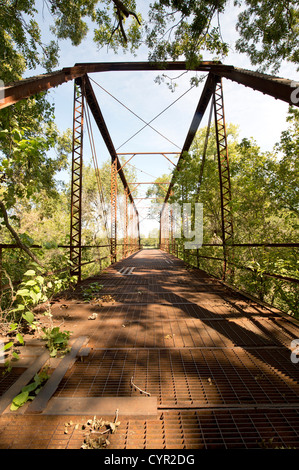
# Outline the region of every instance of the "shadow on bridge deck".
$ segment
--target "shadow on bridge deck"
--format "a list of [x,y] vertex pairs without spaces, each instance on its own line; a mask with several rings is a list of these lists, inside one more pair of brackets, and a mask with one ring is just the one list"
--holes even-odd
[[[34,402],[22,411],[14,414],[6,409],[0,417],[0,448],[80,448],[83,441],[81,426],[69,426],[67,435],[63,423],[70,420],[80,425],[101,410],[107,419],[118,408],[120,425],[115,434],[109,435],[110,449],[194,449],[229,448],[299,448],[299,372],[299,365],[291,361],[291,342],[299,337],[299,323],[276,310],[268,308],[246,298],[200,270],[186,268],[181,260],[159,250],[143,250],[111,266],[99,275],[81,283],[69,298],[60,299],[52,309],[53,318],[73,333],[73,339],[83,336],[89,338],[84,352],[60,377],[48,401],[38,397],[43,406],[34,412]],[[99,295],[87,302],[82,297],[84,287],[96,282],[103,286]]]

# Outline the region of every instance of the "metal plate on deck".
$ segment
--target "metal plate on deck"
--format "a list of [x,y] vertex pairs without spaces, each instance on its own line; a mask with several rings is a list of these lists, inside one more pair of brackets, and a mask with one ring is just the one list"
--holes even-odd
[[47,415],[82,415],[115,416],[116,410],[118,410],[119,416],[128,416],[152,418],[157,418],[157,397],[95,397],[81,397],[79,398],[52,398],[43,413]]

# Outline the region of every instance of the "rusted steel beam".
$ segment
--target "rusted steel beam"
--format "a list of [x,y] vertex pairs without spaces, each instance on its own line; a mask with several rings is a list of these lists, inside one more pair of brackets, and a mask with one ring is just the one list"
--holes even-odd
[[7,107],[21,100],[60,85],[83,75],[84,75],[84,68],[80,67],[70,67],[50,73],[35,76],[7,84],[4,88],[4,99],[0,101],[0,109]]
[[[0,104],[0,109],[11,105],[21,100],[60,85],[75,78],[83,76],[88,73],[101,72],[138,71],[189,70],[184,61],[178,61],[176,62],[167,62],[162,64],[151,62],[127,62],[87,63],[77,64],[73,67],[69,67],[50,73],[36,76],[7,84],[4,88],[5,93],[5,97]],[[211,61],[204,61],[197,67],[193,70],[211,72],[217,75],[228,79],[294,105],[299,107],[299,103],[293,103],[291,99],[291,95],[294,90],[292,81],[287,79],[267,75]]]
[[[280,247],[281,248],[294,248],[299,247],[299,243],[231,243],[230,246],[237,247],[259,247],[276,248]],[[207,246],[220,247],[224,246],[222,244],[204,243],[203,242],[202,246]]]
[[294,90],[294,82],[291,80],[255,72],[248,70],[235,67],[229,70],[222,69],[219,73],[215,73],[221,77],[228,79],[262,93],[286,102],[292,105],[299,106],[299,102],[295,103],[291,100],[291,95]]
[[[277,248],[299,248],[299,243],[233,243],[229,246],[238,247],[256,247]],[[15,244],[0,244],[0,248],[5,249],[20,249],[19,245]],[[111,245],[105,244],[103,245],[81,245],[80,248],[103,248]],[[203,243],[202,246],[217,247],[222,247],[224,244],[208,243]],[[35,249],[40,249],[44,246],[35,244],[30,246],[30,248]],[[69,249],[71,245],[58,245],[54,248],[60,248]],[[147,199],[159,199],[155,198],[149,197],[151,198],[134,198],[134,200]],[[150,205],[145,207],[151,207]]]
[[[161,63],[152,61],[135,61],[133,62],[121,62],[79,63],[75,63],[75,68],[80,67],[85,69],[85,73],[90,73],[118,71],[159,71],[167,70],[171,71],[184,70],[188,70],[185,61],[170,61]],[[193,69],[199,71],[210,71],[212,67],[218,74],[223,69],[227,70],[235,68],[232,66],[223,64],[218,61],[202,61],[200,65]]]
[[125,152],[123,153],[117,153],[118,156],[129,155],[134,155],[132,156],[141,155],[149,155],[147,156],[156,155],[177,155],[180,153],[178,152]]
[[299,103],[293,103],[291,99],[291,94],[294,90],[292,80],[282,78],[232,66],[223,64],[218,61],[204,61],[198,66],[191,69],[187,68],[185,61],[176,61],[174,62],[157,63],[151,62],[126,62],[104,63],[85,63],[75,64],[74,68],[79,67],[84,67],[87,73],[111,71],[139,71],[188,70],[205,71],[213,73],[223,78],[226,78],[235,82],[251,88],[258,91],[284,101],[292,105],[299,106]]

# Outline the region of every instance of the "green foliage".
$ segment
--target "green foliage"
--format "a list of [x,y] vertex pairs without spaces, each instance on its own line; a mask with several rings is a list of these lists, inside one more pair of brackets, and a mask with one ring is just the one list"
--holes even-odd
[[34,0],[23,0],[19,2],[4,0],[1,5],[0,20],[1,27],[0,30],[0,65],[0,74],[2,79],[6,82],[19,78],[26,68],[33,68],[39,65],[45,67],[48,71],[57,65],[58,44],[54,41],[50,41],[48,45],[45,45],[41,36],[41,30],[35,18],[37,11]]
[[143,42],[141,23],[142,23],[142,16],[136,10],[136,2],[132,0],[116,1],[106,0],[101,3],[100,8],[97,8],[95,17],[94,42],[101,48],[108,45],[110,49],[116,53],[120,50],[124,53],[128,51],[134,54],[139,48]]
[[60,327],[51,327],[49,328],[43,328],[44,335],[43,339],[47,340],[46,345],[50,352],[50,357],[55,357],[59,353],[62,355],[66,354],[70,349],[68,346],[68,344],[71,332],[67,331],[60,331]]
[[158,247],[159,243],[159,229],[155,229],[155,228],[149,232],[148,237],[141,235],[141,243],[143,247],[150,247],[155,248],[153,247]]
[[161,0],[154,3],[151,7],[149,13],[149,21],[145,24],[146,38],[146,43],[150,51],[149,58],[156,61],[164,61],[168,59],[178,60],[184,56],[190,68],[195,67],[202,59],[202,55],[203,51],[207,51],[220,57],[228,54],[228,44],[223,41],[219,25],[212,25],[213,18],[223,12],[227,2],[222,0],[217,2],[213,1],[186,2],[168,1]]
[[277,70],[281,62],[285,60],[298,64],[299,54],[297,42],[299,14],[296,0],[279,1],[269,0],[262,2],[251,0],[235,0],[232,6],[228,0],[187,1],[167,0],[158,0],[147,5],[142,4],[142,15],[138,10],[137,2],[133,0],[83,0],[76,2],[49,0],[47,4],[48,10],[43,12],[47,17],[52,38],[45,44],[42,32],[42,25],[37,22],[37,14],[42,12],[40,3],[34,0],[24,0],[20,2],[5,0],[2,6],[0,16],[1,31],[0,36],[0,77],[6,82],[19,79],[27,68],[43,67],[47,72],[57,65],[59,56],[59,40],[69,40],[73,46],[78,46],[85,38],[89,29],[93,28],[94,40],[99,48],[107,47],[115,53],[128,51],[134,54],[142,47],[146,46],[150,60],[158,61],[186,59],[190,68],[195,66],[203,59],[203,53],[207,52],[217,59],[227,56],[230,46],[224,39],[222,33],[222,18],[229,12],[228,8],[234,8],[239,14],[235,26],[239,36],[236,42],[237,51],[248,55],[253,65],[259,65]]
[[[3,184],[0,194],[1,198],[5,203],[7,210],[15,205],[18,199],[27,198],[35,198],[43,189],[55,195],[55,188],[54,177],[57,172],[67,167],[67,154],[70,150],[70,133],[61,136],[56,127],[52,124],[48,124],[44,126],[39,126],[39,130],[33,134],[32,129],[15,127],[9,131],[7,129],[0,131],[0,148],[3,153],[0,159],[0,170],[1,180]],[[53,148],[57,150],[57,158],[49,158],[48,151]]]
[[7,318],[10,322],[10,332],[16,332],[16,341],[24,345],[24,340],[20,331],[24,322],[30,329],[34,329],[38,326],[34,315],[31,310],[39,303],[47,300],[47,296],[45,295],[44,280],[42,276],[36,274],[35,270],[29,270],[24,274],[25,280],[20,285],[15,294],[12,306],[8,313]]
[[[38,266],[35,270],[31,269],[27,270],[24,274],[24,279],[20,284],[16,292],[11,294],[12,298],[6,309],[2,308],[1,317],[2,326],[7,325],[7,333],[14,338],[4,346],[3,351],[9,351],[11,358],[19,359],[19,356],[15,349],[17,344],[24,345],[24,341],[23,332],[40,329],[40,323],[36,316],[34,308],[39,304],[48,301],[55,295],[62,290],[69,288],[72,284],[77,282],[77,278],[64,273],[61,276],[53,275],[46,277],[36,273]],[[48,337],[48,346],[51,351],[51,355],[56,356],[57,350],[67,352],[66,344],[69,336],[69,332],[61,332],[50,328],[44,332]],[[6,365],[9,366],[9,360]],[[48,314],[47,310],[44,315]]]
[[96,298],[97,298],[98,295],[103,287],[103,285],[98,283],[99,282],[94,282],[92,283],[91,283],[86,286],[81,286],[82,294],[83,297],[86,302],[88,302]]
[[[237,28],[241,37],[237,40],[236,47],[237,51],[248,54],[253,65],[261,65],[260,69],[265,70],[271,67],[274,74],[279,69],[282,61],[285,60],[298,64],[299,60],[298,34],[299,20],[298,2],[294,0],[279,1],[273,0],[262,1],[258,2],[254,0],[246,0],[245,3],[247,8],[241,12],[238,19]],[[235,4],[245,4],[237,0],[235,0]]]
[[[299,179],[297,150],[299,113],[290,110],[288,121],[290,125],[288,129],[282,133],[281,139],[272,152],[263,152],[252,139],[244,139],[239,143],[236,128],[227,125],[232,195],[231,205],[233,216],[235,243],[291,243],[297,240],[299,222],[298,217],[298,195]],[[213,246],[222,242],[219,181],[215,142],[215,130],[211,130],[202,177],[199,178],[206,129],[202,129],[197,135],[189,154],[186,154],[179,171],[174,172],[175,181],[173,195],[169,201],[179,203],[188,202],[199,202],[203,204],[204,220],[203,242],[213,244],[199,249],[200,268],[218,277],[222,277],[223,252],[221,247]],[[278,278],[269,277],[269,274],[299,279],[299,254],[296,248],[236,247],[228,251],[229,268],[226,279],[239,288],[275,306],[292,315],[299,316],[298,291],[298,284]],[[183,251],[184,239],[177,240],[181,257],[193,266],[197,266],[196,252],[189,250]]]
[[34,380],[29,384],[23,387],[20,394],[13,398],[12,403],[10,409],[12,411],[16,411],[22,406],[30,400],[33,400],[40,390],[44,383],[48,380],[49,376],[47,370],[43,369],[39,374],[34,375]]

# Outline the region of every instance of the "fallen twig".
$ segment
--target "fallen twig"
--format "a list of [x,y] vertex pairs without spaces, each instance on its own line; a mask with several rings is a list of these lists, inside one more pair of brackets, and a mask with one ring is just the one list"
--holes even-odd
[[144,391],[137,386],[133,383],[133,377],[131,377],[131,386],[132,386],[136,389],[140,391],[142,393],[148,396],[151,396],[151,394],[145,391]]

